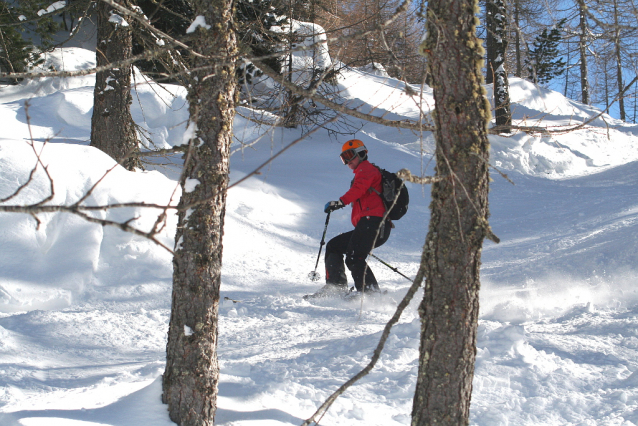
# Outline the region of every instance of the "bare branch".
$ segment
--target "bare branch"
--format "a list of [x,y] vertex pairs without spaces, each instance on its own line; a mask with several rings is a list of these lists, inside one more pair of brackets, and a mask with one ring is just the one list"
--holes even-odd
[[192,50],[189,46],[182,42],[172,37],[151,25],[144,17],[144,16],[121,5],[117,3],[112,0],[101,0],[118,11],[124,15],[129,16],[137,20],[140,24],[153,33],[157,34],[163,39],[168,41],[172,44],[188,50],[192,54],[199,57],[204,58],[205,56],[198,53]]
[[[267,160],[250,173],[241,179],[231,185],[228,186],[227,190],[228,190],[244,181],[258,173],[260,170],[284,152],[321,128],[330,123],[335,121],[338,117],[334,117],[321,125],[316,127],[309,132],[303,135],[286,146],[276,154],[272,156]],[[205,200],[200,200],[197,204],[207,201]]]
[[58,77],[62,78],[71,77],[76,77],[88,75],[103,71],[109,70],[114,68],[118,68],[130,65],[140,60],[151,59],[162,54],[166,50],[157,48],[159,49],[151,50],[122,61],[114,62],[103,66],[73,71],[57,71],[35,72],[9,73],[0,73],[0,78],[35,78]]
[[421,177],[413,175],[408,169],[401,169],[396,173],[398,177],[409,182],[419,184],[430,184],[441,181],[448,177],[446,175],[438,176],[429,176]]
[[45,198],[39,202],[34,205],[36,206],[41,205],[53,199],[55,193],[53,180],[48,170],[48,167],[43,164],[41,159],[41,155],[44,148],[47,142],[42,145],[40,152],[37,152],[35,146],[30,119],[29,109],[30,105],[28,100],[24,102],[25,113],[26,119],[29,132],[30,140],[28,143],[33,151],[36,158],[36,166],[32,172],[34,173],[38,166],[41,165],[46,175],[49,182],[49,190],[50,188],[49,196]]
[[83,202],[92,194],[94,190],[106,177],[106,176],[118,166],[121,164],[117,163],[114,165],[103,174],[92,186],[77,202],[72,205],[72,206],[76,207],[78,206]]
[[474,155],[488,165],[488,167],[489,167],[493,169],[498,173],[506,180],[513,185],[515,185],[515,183],[510,179],[508,175],[501,171],[484,158],[478,154],[476,153],[471,153],[471,155]]
[[147,151],[143,151],[135,152],[131,153],[131,156],[144,157],[156,157],[186,152],[188,149],[188,145],[179,145],[166,149],[158,149]]
[[0,203],[4,203],[10,200],[15,197],[25,188],[31,183],[36,172],[38,168],[39,162],[36,162],[36,164],[32,169],[26,182],[18,187],[14,192],[7,197],[3,199],[0,199]]
[[402,128],[417,131],[433,131],[435,127],[431,126],[423,127],[420,123],[408,120],[390,120],[364,113],[349,107],[332,101],[322,96],[311,90],[306,90],[288,81],[276,72],[270,68],[264,63],[257,59],[252,59],[262,72],[281,84],[287,89],[297,95],[305,98],[309,98],[334,110],[350,116],[389,127]]
[[[557,126],[557,129],[548,129],[547,127],[533,126],[522,126],[512,125],[510,129],[519,130],[528,133],[539,133],[544,135],[557,134],[564,134],[585,128],[604,114],[609,112],[609,110],[614,103],[624,96],[624,95],[638,79],[636,75],[622,90],[620,90],[616,96],[605,110],[604,110],[580,124],[573,126]],[[494,127],[489,130],[490,134],[499,134],[499,127]]]
[[100,206],[54,205],[30,205],[26,206],[22,205],[18,205],[0,206],[0,212],[7,213],[20,213],[29,214],[33,216],[40,213],[55,213],[59,212],[75,214],[90,222],[96,223],[104,226],[108,225],[117,227],[127,232],[142,236],[151,240],[171,252],[163,243],[158,242],[155,236],[158,233],[153,230],[149,232],[145,232],[131,226],[127,223],[133,220],[137,220],[137,218],[130,219],[128,222],[122,223],[112,221],[104,219],[98,219],[87,214],[86,211],[107,210],[115,208],[134,207],[143,207],[163,209],[173,209],[177,210],[177,207],[171,206],[163,206],[154,204],[136,203],[122,203]]
[[120,229],[123,231],[146,238],[168,251],[169,253],[173,254],[173,250],[168,247],[156,238],[157,233],[155,227],[149,232],[144,232],[129,225],[130,222],[139,219],[137,218],[131,218],[126,222],[122,223],[109,220],[95,218],[80,211],[69,211],[81,217],[86,221],[99,224],[103,226],[112,226]]

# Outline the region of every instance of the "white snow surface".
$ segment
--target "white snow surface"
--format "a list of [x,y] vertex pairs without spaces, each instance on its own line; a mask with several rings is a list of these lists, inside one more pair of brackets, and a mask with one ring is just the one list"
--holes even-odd
[[[583,129],[553,136],[491,136],[491,163],[514,182],[513,186],[494,169],[490,195],[491,224],[502,243],[485,242],[483,254],[481,305],[471,416],[472,425],[638,425],[638,293],[636,289],[638,237],[638,128],[603,115]],[[171,426],[160,397],[171,296],[172,265],[170,252],[146,239],[63,212],[37,215],[0,213],[0,426]],[[368,363],[381,331],[411,283],[373,259],[369,262],[387,295],[383,300],[364,300],[363,306],[335,299],[310,303],[300,298],[321,286],[307,279],[315,264],[325,220],[323,205],[346,192],[352,175],[337,158],[344,139],[320,130],[281,155],[260,173],[230,190],[226,211],[220,313],[219,355],[221,374],[216,424],[230,426],[300,425],[336,389]],[[0,200],[27,184],[7,205],[37,203],[53,194],[49,204],[70,204],[79,200],[106,174],[83,202],[90,205],[135,201],[167,205],[179,201],[177,157],[142,171],[126,172],[103,153],[89,146],[94,76],[65,79],[43,78],[0,90]],[[409,425],[417,370],[420,325],[417,310],[420,292],[394,329],[376,369],[339,398],[322,420],[323,425]],[[184,88],[149,83],[137,72],[132,116],[157,147],[180,145],[190,137]],[[361,70],[343,70],[338,87],[351,106],[390,118],[417,118],[419,104],[429,111],[433,103],[429,88],[422,99],[406,94],[403,82]],[[432,175],[433,136],[350,120],[363,128],[355,135],[368,146],[371,160],[390,171],[406,168]],[[551,128],[581,123],[599,111],[518,79],[510,78],[515,122]],[[408,215],[396,223],[391,239],[374,253],[409,276],[415,275],[428,226],[429,188],[409,184],[411,203]],[[231,183],[247,175],[269,157],[300,136],[300,130],[260,128],[237,115],[235,137],[246,144],[262,138],[248,149],[233,148]],[[158,216],[157,208],[129,208],[95,212],[91,215],[150,229]],[[48,64],[67,71],[94,65],[94,53],[80,49],[67,49],[49,54]],[[327,238],[351,229],[348,208],[331,214]],[[159,241],[173,248],[176,218],[170,213]],[[39,161],[43,162],[29,182],[29,174]],[[42,165],[55,182],[52,188]]]

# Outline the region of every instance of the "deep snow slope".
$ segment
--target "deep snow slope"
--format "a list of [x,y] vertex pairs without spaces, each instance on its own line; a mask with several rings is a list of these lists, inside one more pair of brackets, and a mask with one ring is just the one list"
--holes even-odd
[[[630,425],[638,423],[638,335],[638,305],[635,287],[638,151],[636,128],[603,115],[583,130],[543,137],[523,134],[491,138],[493,167],[508,175],[512,185],[494,169],[490,196],[491,224],[502,243],[484,243],[481,308],[471,419],[475,425]],[[171,424],[160,399],[170,301],[172,267],[170,253],[146,240],[64,214],[31,216],[0,214],[0,426],[167,426]],[[382,329],[411,283],[374,260],[370,264],[388,294],[383,300],[364,300],[362,305],[335,300],[308,302],[300,297],[320,286],[306,277],[314,268],[325,219],[322,205],[346,192],[352,175],[337,159],[341,144],[348,136],[321,130],[293,146],[254,176],[229,191],[226,215],[219,345],[221,376],[216,424],[239,426],[302,424],[331,392],[366,365]],[[26,182],[39,152],[54,181],[54,202],[75,202],[114,164],[107,156],[89,147],[93,78],[43,79],[0,89],[0,200]],[[392,333],[377,368],[334,403],[321,425],[409,425],[419,342],[418,295]],[[184,88],[143,83],[134,94],[133,116],[156,146],[166,147],[183,143],[187,116]],[[86,202],[97,203],[141,200],[161,204],[175,203],[180,194],[175,179],[180,158],[169,158],[141,173],[114,168]],[[421,100],[407,95],[401,82],[361,70],[344,70],[335,91],[367,110],[390,117],[417,117],[419,103],[429,112],[433,104],[428,89]],[[432,173],[433,137],[349,120],[370,151],[371,160],[388,169]],[[511,79],[516,122],[552,128],[577,124],[598,112],[526,82]],[[429,188],[410,185],[410,213],[397,224],[389,241],[374,253],[409,276],[415,275],[428,224]],[[234,128],[238,142],[231,160],[231,183],[236,182],[300,136],[300,130],[266,129],[237,116]],[[40,167],[28,187],[8,203],[36,203],[50,194],[51,185]],[[68,48],[48,58],[59,70],[91,66],[91,52]],[[152,209],[125,209],[99,213],[113,220],[135,219],[140,227],[152,226],[159,211]],[[327,238],[351,228],[347,209],[331,214]],[[160,241],[172,247],[176,219],[170,215]]]

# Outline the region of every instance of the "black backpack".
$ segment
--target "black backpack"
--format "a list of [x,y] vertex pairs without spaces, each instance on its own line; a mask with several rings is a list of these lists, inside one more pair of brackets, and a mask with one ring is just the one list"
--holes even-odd
[[382,193],[380,193],[373,188],[370,188],[379,195],[383,201],[387,212],[389,209],[388,217],[392,220],[398,220],[404,216],[407,213],[409,201],[409,197],[408,190],[402,179],[401,179],[394,173],[390,172],[375,165],[382,175]]

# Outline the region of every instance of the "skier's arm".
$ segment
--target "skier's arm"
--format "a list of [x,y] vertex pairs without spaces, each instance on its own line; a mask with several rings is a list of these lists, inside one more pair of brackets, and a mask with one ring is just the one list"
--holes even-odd
[[355,175],[354,181],[351,187],[340,199],[346,206],[360,198],[369,190],[372,185],[373,181],[373,176],[363,171],[359,171]]

